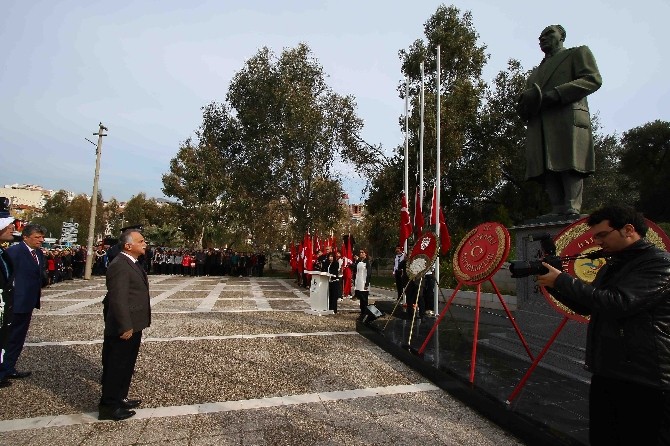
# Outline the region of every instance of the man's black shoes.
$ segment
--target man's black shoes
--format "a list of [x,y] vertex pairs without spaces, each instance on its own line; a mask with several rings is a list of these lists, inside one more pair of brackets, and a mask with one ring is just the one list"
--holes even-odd
[[142,401],[138,399],[130,399],[126,398],[121,401],[121,407],[125,409],[132,409],[137,407],[140,405]]
[[22,379],[31,376],[32,372],[28,371],[24,372],[15,371],[15,372],[6,374],[8,375],[5,376],[10,379]]
[[100,406],[99,411],[98,420],[108,420],[119,421],[127,419],[135,415],[136,413],[135,411],[126,409],[122,407],[112,410],[106,407]]
[[0,381],[0,388],[5,387],[7,387],[11,385],[12,384],[10,380],[6,377],[1,380]]

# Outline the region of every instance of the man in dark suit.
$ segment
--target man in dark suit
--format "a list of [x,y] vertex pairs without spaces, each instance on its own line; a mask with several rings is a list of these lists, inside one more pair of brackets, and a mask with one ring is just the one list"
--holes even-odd
[[595,152],[587,96],[600,88],[602,81],[594,56],[586,45],[567,49],[563,46],[566,36],[565,29],[559,25],[549,25],[539,35],[539,45],[545,56],[539,66],[532,70],[527,80],[525,89],[518,99],[517,111],[523,120],[527,122],[526,139],[526,178],[542,182],[552,205],[551,215],[578,218],[581,210],[584,178],[595,172]]
[[[11,259],[4,248],[0,247],[0,364],[2,364],[11,324],[13,312],[13,267]],[[14,223],[15,219],[9,214],[9,200],[5,197],[0,197],[0,243],[4,244],[13,240]],[[0,387],[6,387],[12,384],[8,377],[3,377],[0,381]]]
[[395,279],[395,282],[397,294],[397,299],[400,300],[406,285],[407,285],[401,265],[401,264],[405,259],[404,247],[401,245],[397,245],[395,249],[394,265],[392,273]]
[[34,309],[40,309],[41,290],[43,283],[43,275],[46,265],[45,258],[41,248],[46,232],[44,227],[34,224],[24,226],[22,233],[22,241],[6,249],[14,266],[14,295],[13,318],[6,350],[0,370],[0,381],[6,378],[15,379],[25,378],[31,375],[30,371],[19,372],[15,367],[24,345]]
[[141,341],[142,330],[150,325],[151,315],[148,279],[145,271],[136,260],[145,253],[147,245],[141,233],[135,228],[122,233],[119,239],[121,251],[108,266],[106,276],[107,295],[103,301],[103,312],[105,324],[102,354],[102,393],[99,405],[99,420],[121,420],[131,417],[136,413],[132,409],[140,405],[140,400],[128,399],[128,393]]

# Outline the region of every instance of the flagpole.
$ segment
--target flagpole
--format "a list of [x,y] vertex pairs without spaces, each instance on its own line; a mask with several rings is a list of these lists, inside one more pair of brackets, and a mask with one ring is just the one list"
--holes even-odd
[[[440,153],[441,149],[440,138],[440,120],[441,116],[440,101],[440,75],[441,71],[440,66],[440,45],[437,46],[436,69],[436,95],[437,99],[436,110],[436,136],[437,140],[436,145],[436,209],[435,208],[436,216],[435,228],[436,234],[440,234],[440,220],[439,216],[440,204],[441,180],[441,160]],[[440,258],[438,254],[435,269],[434,304],[434,308],[436,312],[439,312],[438,302],[440,275]]]
[[[405,84],[406,82],[405,89],[405,139],[404,162],[404,192],[407,200],[408,194],[408,161],[409,141],[408,124],[409,102],[409,81],[406,76]],[[403,248],[405,253],[407,253],[408,247],[408,243],[406,238]]]
[[420,63],[421,75],[420,102],[420,126],[419,149],[419,196],[422,204],[423,203],[424,191],[424,185],[423,172],[424,168],[423,155],[424,126],[424,63],[422,62]]

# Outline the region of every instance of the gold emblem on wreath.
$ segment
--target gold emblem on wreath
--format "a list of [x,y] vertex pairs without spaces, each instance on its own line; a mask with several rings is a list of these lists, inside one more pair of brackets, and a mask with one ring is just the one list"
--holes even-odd
[[[496,246],[496,252],[485,260],[488,262],[485,268],[475,273],[466,272],[461,269],[459,260],[462,256],[462,249],[464,244],[470,240],[473,235],[477,232],[478,228],[472,230],[462,239],[457,248],[453,257],[452,262],[454,274],[460,282],[479,282],[491,276],[499,266],[502,257],[505,251],[505,243],[506,237],[502,227],[498,226],[495,229],[497,239]],[[479,248],[477,254],[481,254],[484,250],[479,246],[475,246],[470,251],[471,256],[475,256],[474,248]]]

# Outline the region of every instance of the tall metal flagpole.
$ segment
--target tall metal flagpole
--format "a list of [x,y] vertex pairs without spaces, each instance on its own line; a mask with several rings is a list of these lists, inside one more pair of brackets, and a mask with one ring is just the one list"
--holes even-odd
[[423,205],[424,189],[424,185],[423,172],[424,168],[423,153],[424,129],[424,63],[420,62],[421,76],[420,101],[420,126],[419,149],[419,200]]
[[[405,84],[406,82],[405,89],[405,138],[404,161],[404,192],[406,199],[408,196],[408,162],[409,142],[408,123],[409,101],[409,81],[406,76]],[[406,254],[408,249],[408,244],[407,239],[405,239],[403,249]]]
[[[441,112],[440,105],[440,85],[441,87],[440,75],[441,71],[440,66],[440,45],[437,46],[436,69],[436,95],[437,99],[436,110],[436,134],[437,140],[436,145],[437,149],[436,158],[436,226],[435,230],[438,235],[440,234],[440,215],[441,171],[441,160],[440,153],[441,149],[440,138],[440,116]],[[440,256],[438,256],[435,269],[434,307],[437,312],[438,309],[439,284],[440,278]]]
[[99,132],[92,135],[98,135],[98,139],[96,151],[96,164],[93,188],[93,194],[91,200],[91,210],[88,235],[87,248],[87,254],[85,267],[84,280],[91,280],[93,255],[94,253],[93,248],[96,214],[98,187],[102,141],[102,137],[107,135],[102,132],[108,130],[100,121],[99,126]]

